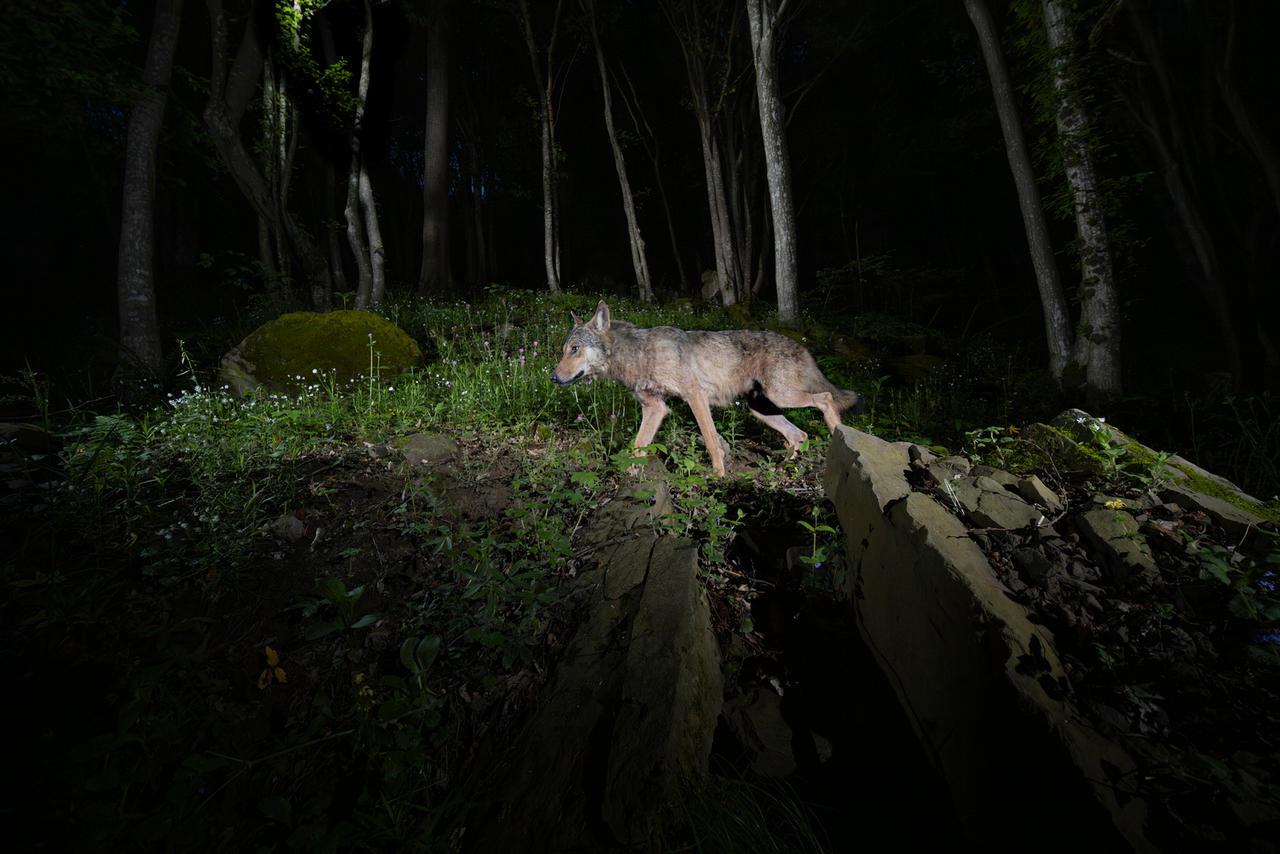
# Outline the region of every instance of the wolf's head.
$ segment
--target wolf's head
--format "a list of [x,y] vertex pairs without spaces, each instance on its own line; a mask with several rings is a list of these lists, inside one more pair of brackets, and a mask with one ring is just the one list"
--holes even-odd
[[607,355],[605,342],[610,324],[609,307],[601,300],[593,317],[584,322],[575,314],[570,313],[575,324],[564,344],[561,360],[550,378],[554,384],[567,385],[589,376],[598,375],[605,373]]

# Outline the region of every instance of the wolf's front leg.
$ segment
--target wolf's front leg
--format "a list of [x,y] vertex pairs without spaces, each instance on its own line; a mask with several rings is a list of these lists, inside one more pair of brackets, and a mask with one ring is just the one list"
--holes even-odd
[[[670,410],[664,400],[658,396],[646,393],[636,395],[642,406],[642,422],[633,446],[637,450],[652,444],[659,428],[666,415]],[[634,476],[639,475],[641,463],[637,462],[629,468],[629,473]],[[643,458],[646,454],[638,450],[632,457]]]

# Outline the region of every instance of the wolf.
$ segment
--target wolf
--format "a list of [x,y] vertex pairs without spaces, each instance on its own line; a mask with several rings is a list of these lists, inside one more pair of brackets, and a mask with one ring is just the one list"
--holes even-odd
[[857,392],[835,386],[824,376],[807,348],[789,338],[771,331],[687,331],[668,326],[644,328],[611,319],[609,306],[601,300],[593,316],[585,322],[571,312],[574,325],[563,346],[562,358],[549,379],[562,387],[588,377],[616,380],[627,386],[642,405],[642,422],[633,446],[638,449],[650,445],[669,410],[666,400],[677,396],[690,405],[717,476],[725,476],[724,448],[711,416],[710,405],[725,407],[744,394],[752,415],[783,435],[793,453],[809,436],[786,418],[779,408],[815,407],[822,412],[828,429],[834,433],[844,412],[862,412],[862,398]]

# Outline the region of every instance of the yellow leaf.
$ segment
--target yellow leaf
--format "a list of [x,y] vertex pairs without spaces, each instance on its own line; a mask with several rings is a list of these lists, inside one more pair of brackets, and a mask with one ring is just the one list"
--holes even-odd
[[266,659],[269,667],[275,667],[279,661],[279,657],[276,651],[269,646],[265,646],[265,651]]
[[281,683],[287,683],[286,673],[283,668],[278,667],[274,667],[273,672],[277,681]]
[[258,688],[263,691],[268,685],[270,677],[270,670],[263,670],[258,679]]

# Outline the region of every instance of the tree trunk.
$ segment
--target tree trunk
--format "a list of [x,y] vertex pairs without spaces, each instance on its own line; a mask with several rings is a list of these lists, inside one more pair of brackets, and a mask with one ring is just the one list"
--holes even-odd
[[299,262],[310,287],[313,307],[322,312],[330,307],[332,290],[327,261],[319,246],[279,204],[279,197],[272,193],[267,180],[241,139],[239,127],[249,101],[257,86],[264,58],[256,27],[256,11],[251,8],[246,18],[245,30],[235,58],[227,68],[226,17],[221,0],[206,0],[210,16],[212,57],[210,81],[210,96],[204,111],[204,122],[220,159],[255,212],[268,222],[274,234],[282,233],[291,253]]
[[1154,76],[1162,103],[1156,103],[1139,79],[1137,95],[1129,98],[1129,105],[1136,120],[1147,134],[1178,224],[1182,232],[1182,239],[1176,241],[1179,249],[1186,257],[1192,280],[1204,299],[1216,322],[1230,371],[1236,384],[1240,383],[1244,370],[1244,353],[1228,299],[1226,278],[1215,242],[1194,185],[1195,171],[1188,155],[1189,135],[1184,130],[1180,107],[1162,49],[1147,19],[1149,11],[1130,4],[1127,8],[1149,71]]
[[417,292],[424,296],[442,291],[449,283],[448,220],[449,190],[448,101],[449,89],[447,41],[442,8],[431,10],[427,26],[427,43],[425,140],[424,145],[422,260]]
[[489,279],[488,255],[485,226],[487,198],[486,175],[482,155],[481,120],[474,96],[467,88],[464,81],[459,104],[457,123],[460,145],[466,156],[460,160],[463,185],[466,189],[465,201],[460,200],[463,213],[461,219],[466,245],[466,283],[474,289]]
[[[358,190],[367,237],[371,271],[371,290],[369,302],[364,308],[380,305],[385,295],[385,252],[373,190],[361,145],[359,169]],[[373,43],[373,21],[371,0],[365,0],[365,29],[362,41],[362,53],[358,93],[356,125],[356,134],[363,137],[363,120],[368,98],[371,74],[371,58]]]
[[326,239],[331,279],[335,292],[345,293],[348,288],[337,222],[336,211],[331,210],[336,196],[336,168],[330,160],[326,159],[324,169]]
[[146,61],[142,77],[143,90],[132,107],[128,125],[122,195],[121,231],[118,254],[117,291],[119,318],[119,345],[116,381],[122,388],[133,379],[160,377],[163,367],[155,288],[155,221],[156,157],[180,26],[182,0],[159,0],[156,7]]
[[704,123],[700,118],[702,148],[712,228],[717,277],[721,299],[725,306],[737,304],[741,286],[736,254],[733,245],[733,234],[730,222],[728,198],[723,173],[719,144],[711,124],[711,117],[706,114]]
[[369,303],[361,308],[375,307],[381,304],[385,296],[385,250],[373,190],[366,163],[362,157],[360,165],[359,184],[359,195],[363,211],[363,218],[367,236],[371,273],[371,289]]
[[991,84],[996,108],[1015,185],[1042,306],[1051,374],[1060,384],[1072,356],[1070,321],[1065,297],[1057,269],[1032,165],[1017,112],[1015,93],[1010,81],[995,26],[985,0],[964,0],[965,8],[976,30]]
[[[691,105],[698,128],[702,155],[717,281],[717,290],[724,305],[736,304],[741,288],[741,282],[736,258],[723,168],[721,147],[716,128],[716,116],[722,103],[731,75],[723,74],[721,88],[713,104],[711,89],[707,83],[708,69],[714,62],[715,39],[705,38],[702,29],[704,18],[716,19],[718,10],[709,10],[694,0],[683,3],[673,1],[663,3],[663,10],[677,37],[684,61]],[[703,48],[712,44],[710,57]],[[734,29],[731,25],[728,31],[731,36]],[[704,297],[715,296],[704,292]]]
[[1081,311],[1076,333],[1074,361],[1083,372],[1085,398],[1091,406],[1119,396],[1122,390],[1120,338],[1121,334],[1119,301],[1101,190],[1091,149],[1084,103],[1074,71],[1076,40],[1067,12],[1065,0],[1042,0],[1049,46],[1052,84],[1057,101],[1056,122],[1060,140],[1065,174],[1072,192],[1076,218],[1082,278],[1079,295]]
[[519,10],[538,95],[541,133],[544,245],[544,254],[548,288],[553,294],[561,290],[559,228],[556,193],[556,176],[554,142],[554,116],[552,91],[554,47],[562,3],[557,0],[547,54],[545,76],[534,39],[531,20],[526,0],[519,0]]
[[747,0],[748,19],[750,28],[760,120],[769,190],[775,260],[774,276],[777,293],[779,318],[784,322],[793,322],[797,315],[797,288],[796,225],[791,186],[789,155],[785,134],[784,108],[777,80],[777,28],[787,1],[775,9],[774,0]]
[[691,281],[686,272],[680,239],[677,234],[669,198],[663,180],[658,141],[642,110],[634,88],[624,71],[624,78],[627,83],[627,90],[623,91],[624,103],[630,115],[638,136],[643,142],[654,173],[655,182],[667,226],[667,230],[680,285],[685,287]]
[[361,162],[357,143],[353,138],[344,214],[348,244],[354,258],[357,274],[357,284],[354,307],[358,309],[366,309],[372,301],[373,284],[372,266],[367,239],[367,232],[362,221],[360,191]]
[[630,242],[632,261],[641,300],[651,303],[653,299],[653,289],[648,266],[644,243],[640,228],[622,149],[618,139],[614,123],[610,83],[596,21],[593,0],[584,0],[588,17],[602,88],[604,120],[619,181]]
[[374,197],[362,151],[364,113],[367,102],[370,79],[373,31],[372,8],[369,0],[365,0],[365,27],[362,39],[362,50],[353,127],[351,137],[351,159],[346,208],[348,240],[356,260],[359,277],[355,305],[356,309],[367,309],[380,303],[385,291],[384,254]]

